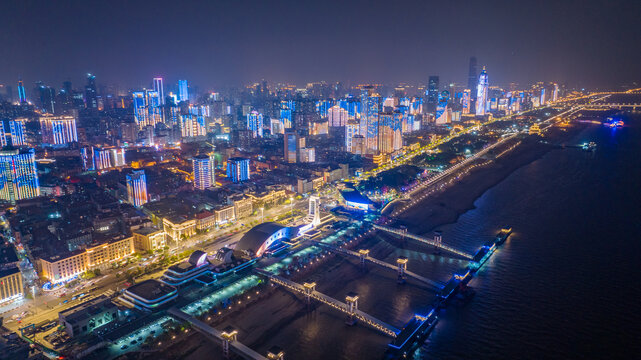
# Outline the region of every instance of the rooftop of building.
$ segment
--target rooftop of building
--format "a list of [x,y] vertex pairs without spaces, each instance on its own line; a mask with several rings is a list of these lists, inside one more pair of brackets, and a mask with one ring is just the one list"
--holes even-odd
[[132,286],[127,289],[126,291],[132,294],[149,301],[153,301],[164,297],[176,291],[176,288],[155,279],[149,279]]
[[12,268],[0,270],[0,278],[3,278],[20,272],[19,268],[15,267],[12,267]]
[[134,232],[133,233],[147,236],[148,235],[156,233],[161,231],[160,229],[153,227],[143,227],[132,231]]
[[63,311],[59,312],[59,316],[64,317],[65,320],[70,323],[82,321],[88,318],[90,318],[107,310],[111,310],[117,308],[108,297],[102,295],[95,298],[67,309]]

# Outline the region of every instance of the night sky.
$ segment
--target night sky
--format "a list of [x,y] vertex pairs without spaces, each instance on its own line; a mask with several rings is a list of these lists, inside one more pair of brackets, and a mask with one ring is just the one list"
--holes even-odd
[[361,82],[425,84],[429,75],[440,75],[443,82],[466,84],[469,56],[476,55],[480,66],[487,66],[491,84],[504,85],[513,82],[525,85],[538,81],[557,81],[571,86],[594,87],[613,87],[641,80],[641,1],[595,0],[516,1],[349,1],[267,0],[259,1],[225,0],[193,1],[34,1],[6,0],[0,6],[0,83],[14,85],[21,76],[28,90],[33,88],[33,81],[40,80],[59,89],[63,80],[71,79],[76,87],[84,85],[83,73],[96,73],[98,84],[118,84],[124,87],[149,86],[151,77],[162,76],[171,83],[182,77],[204,90],[225,86],[240,86],[262,79],[301,85],[314,81],[339,81],[353,85]]

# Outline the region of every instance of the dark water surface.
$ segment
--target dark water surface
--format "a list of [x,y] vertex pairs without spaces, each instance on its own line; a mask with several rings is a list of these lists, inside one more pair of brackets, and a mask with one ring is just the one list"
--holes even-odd
[[474,203],[477,208],[464,214],[457,223],[443,227],[444,232],[464,243],[466,238],[490,236],[496,231],[496,224],[510,224],[516,232],[471,283],[478,293],[465,308],[449,308],[441,315],[441,321],[425,346],[415,354],[415,359],[641,359],[641,117],[637,117],[624,128],[617,129],[595,126],[588,128],[567,144],[594,140],[599,146],[594,154],[576,149],[553,150],[542,158],[518,170],[504,181],[488,191]]
[[[641,359],[641,118],[637,117],[624,128],[614,130],[592,125],[566,144],[595,141],[599,148],[593,153],[571,148],[553,150],[540,159],[521,168],[476,200],[474,209],[463,214],[456,223],[441,227],[446,242],[470,252],[495,235],[502,225],[511,225],[515,232],[508,241],[490,260],[471,283],[477,295],[464,307],[450,306],[441,313],[440,321],[424,346],[412,356],[419,359]],[[287,359],[380,359],[390,339],[364,326],[348,327],[343,315],[326,306],[319,306],[316,310],[281,322],[273,333],[250,346],[263,353],[273,344],[284,346]],[[359,268],[357,260],[342,259],[331,268],[334,275],[319,280],[318,290],[342,300],[350,290],[360,293],[359,308],[396,327],[401,327],[416,312],[423,313],[434,298],[434,291],[412,281],[398,286],[394,273],[388,270],[372,268],[366,274]],[[398,255],[408,256],[410,270],[445,282],[453,272],[464,267],[465,261],[434,256],[419,245],[408,242],[399,247],[399,240],[384,234],[362,245],[372,250],[371,256],[393,263]]]

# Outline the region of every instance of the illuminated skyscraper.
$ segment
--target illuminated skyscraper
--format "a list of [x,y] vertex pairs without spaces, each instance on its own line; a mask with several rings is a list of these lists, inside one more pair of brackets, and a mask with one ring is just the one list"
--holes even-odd
[[37,82],[36,87],[34,93],[38,94],[38,100],[39,100],[38,104],[41,110],[46,113],[53,114],[55,111],[55,90],[49,86],[45,86],[42,82]]
[[263,137],[263,114],[253,111],[247,114],[247,129],[252,131],[253,138]]
[[430,76],[428,81],[427,98],[427,111],[431,113],[435,113],[438,102],[439,92],[439,76]]
[[0,151],[0,199],[6,200],[14,203],[18,200],[28,199],[39,196],[40,192],[37,172],[35,160],[35,153],[34,149],[9,149]]
[[199,155],[195,156],[192,160],[194,179],[194,187],[201,190],[204,190],[215,186],[215,165],[214,152],[208,155]]
[[435,114],[435,118],[438,119],[442,116],[445,111],[447,107],[450,95],[450,93],[446,90],[445,90],[438,95],[438,100]]
[[163,115],[159,93],[156,91],[147,90],[143,91],[132,92],[134,116],[135,121],[141,129],[149,125],[154,126],[158,123],[163,122]]
[[361,108],[362,112],[361,116],[359,133],[365,137],[367,151],[371,153],[376,153],[378,146],[378,124],[379,120],[378,116],[380,109],[380,96],[373,93],[373,87],[369,86],[362,89],[361,96]]
[[354,120],[349,120],[345,126],[345,150],[348,152],[353,152],[353,147],[352,145],[354,136],[358,135],[359,128],[359,124],[358,122]]
[[128,198],[129,203],[137,207],[139,207],[148,202],[147,188],[146,183],[146,176],[144,170],[134,170],[132,173],[127,175],[126,178]]
[[486,114],[486,109],[488,97],[488,76],[484,66],[479,78],[477,88],[476,113],[476,115],[481,115],[481,116]]
[[470,113],[471,105],[471,90],[469,89],[465,89],[462,94],[461,105],[462,103],[462,113],[464,114],[468,114]]
[[477,83],[477,61],[476,57],[470,57],[469,65],[468,82],[468,88],[472,91],[474,90]]
[[146,94],[147,100],[147,104],[149,116],[149,125],[155,126],[157,124],[163,122],[163,116],[164,114],[162,110],[162,99],[158,91],[147,91]]
[[178,80],[178,100],[181,102],[185,101],[189,101],[189,97],[188,84],[187,80]]
[[160,101],[160,105],[164,105],[165,103],[164,91],[163,82],[163,78],[158,77],[153,79],[153,90],[158,93],[159,101]]
[[299,145],[298,140],[298,134],[294,131],[286,131],[284,135],[284,158],[285,162],[290,163],[297,163]]
[[387,112],[379,113],[378,147],[378,153],[390,154],[391,153],[402,148],[402,127],[401,123],[402,115],[399,113]]
[[21,79],[18,82],[18,91],[19,101],[21,104],[27,102],[26,98],[26,94],[23,82]]
[[45,146],[64,146],[78,141],[77,134],[76,121],[73,116],[58,116],[46,115],[40,117],[40,121],[42,138],[42,144]]
[[83,162],[83,167],[86,171],[93,170],[99,171],[117,167],[122,167],[126,165],[125,152],[123,148],[111,147],[93,147],[91,148],[85,148],[81,149],[81,158]]
[[348,111],[344,109],[338,105],[335,105],[328,110],[328,125],[331,127],[339,127],[346,126],[349,116]]
[[85,87],[85,100],[86,108],[91,109],[97,109],[98,107],[97,95],[95,79],[95,75],[87,74],[87,84]]
[[25,123],[27,119],[20,118],[20,119],[0,121],[0,147],[11,146],[22,146],[26,145],[25,136]]
[[244,181],[250,180],[250,170],[249,165],[250,161],[248,158],[234,157],[227,160],[227,176],[232,182],[237,183]]

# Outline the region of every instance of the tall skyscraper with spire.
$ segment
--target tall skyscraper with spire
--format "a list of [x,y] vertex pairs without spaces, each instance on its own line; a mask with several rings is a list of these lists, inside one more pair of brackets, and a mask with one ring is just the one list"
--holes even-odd
[[488,96],[488,76],[484,67],[479,76],[477,88],[476,113],[476,115],[485,115],[486,111],[486,107]]

